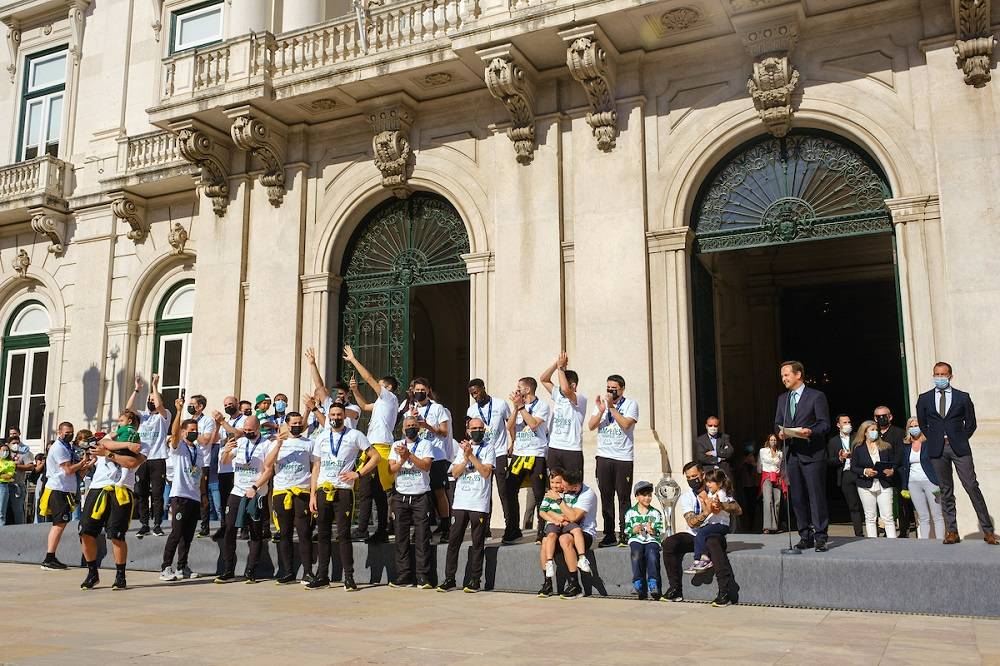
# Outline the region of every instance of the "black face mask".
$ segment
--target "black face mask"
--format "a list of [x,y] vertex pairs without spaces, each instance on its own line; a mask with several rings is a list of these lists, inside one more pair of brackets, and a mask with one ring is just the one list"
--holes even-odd
[[696,492],[700,490],[704,482],[699,478],[696,479],[687,479],[688,484],[691,489]]
[[191,405],[187,406],[187,411],[189,415],[195,415],[197,411],[195,406]]
[[344,424],[344,420],[339,418],[332,418],[331,423],[334,429],[338,429],[342,427]]
[[888,415],[880,415],[876,417],[876,422],[879,427],[884,428],[890,424],[890,420]]
[[196,431],[186,433],[185,438],[188,442],[193,443],[197,441],[198,435],[198,431]]
[[244,436],[246,439],[251,440],[256,439],[257,435],[257,432],[253,431],[244,431]]
[[485,394],[484,393],[476,403],[480,406],[485,406],[490,400],[491,399],[489,395]]
[[427,397],[427,393],[424,391],[415,391],[413,394],[414,400],[417,402],[423,402]]
[[246,416],[250,416],[253,414],[253,410],[251,409],[247,409],[243,411],[243,415]]
[[238,407],[234,405],[225,406],[224,410],[228,415],[232,416],[238,413]]
[[615,390],[610,390],[609,393],[613,399],[617,400],[619,396],[619,391]]
[[408,440],[416,440],[418,435],[419,429],[415,427],[412,427],[404,429],[404,434]]
[[147,410],[150,412],[154,412],[156,409],[155,403],[151,402],[147,402]]
[[299,425],[294,425],[289,427],[290,433],[294,436],[298,437],[303,431],[303,426]]
[[470,431],[469,435],[471,440],[475,443],[481,443],[483,440],[486,432],[477,430],[478,431]]

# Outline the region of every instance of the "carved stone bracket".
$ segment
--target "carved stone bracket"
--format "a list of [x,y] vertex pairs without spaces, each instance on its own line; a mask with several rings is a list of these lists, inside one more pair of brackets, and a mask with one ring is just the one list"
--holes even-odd
[[186,229],[179,222],[175,222],[168,235],[168,242],[173,249],[174,254],[180,255],[185,253],[186,242],[188,241],[189,235]]
[[225,136],[195,120],[185,120],[170,124],[170,129],[178,135],[178,149],[184,159],[200,168],[198,180],[205,193],[212,201],[213,209],[218,216],[224,215],[229,203],[229,187],[228,183],[230,158]]
[[31,261],[29,254],[24,249],[20,249],[14,259],[11,266],[20,278],[25,276],[30,265]]
[[153,19],[151,24],[154,34],[155,41],[159,42],[162,28],[162,20],[163,0],[151,0]]
[[534,111],[535,99],[534,95],[537,73],[535,69],[511,43],[476,52],[486,64],[485,77],[487,87],[492,96],[504,104],[510,114],[512,125],[507,131],[507,136],[514,144],[516,159],[520,164],[526,165],[532,161],[536,144]]
[[796,5],[790,10],[781,9],[778,14],[768,12],[762,17],[768,19],[761,23],[761,16],[733,17],[745,49],[754,58],[752,73],[747,82],[747,89],[759,116],[770,134],[778,138],[786,136],[791,127],[794,111],[792,104],[793,97],[800,80],[799,73],[790,61],[790,55],[798,40],[801,8]]
[[248,106],[227,110],[227,115],[234,120],[231,130],[232,139],[237,148],[249,152],[261,160],[265,166],[264,174],[260,178],[261,183],[267,188],[268,198],[272,205],[278,208],[281,204],[286,190],[284,165],[286,152],[286,142],[284,125],[259,111]]
[[114,217],[127,223],[130,229],[126,237],[135,242],[141,242],[148,236],[148,226],[146,218],[146,212],[145,199],[131,193],[123,191],[110,192],[111,202],[111,210]]
[[617,51],[598,26],[594,24],[576,28],[559,33],[567,46],[567,65],[572,76],[583,86],[590,108],[587,117],[600,150],[607,152],[614,148],[618,131],[615,89]]
[[20,27],[16,21],[11,21],[6,23],[7,31],[7,41],[10,57],[10,62],[6,68],[12,84],[16,82],[16,77],[19,47],[21,42],[21,32]]
[[70,0],[69,5],[68,18],[71,31],[71,38],[69,51],[75,63],[79,64],[82,53],[84,26],[84,11],[89,4],[89,0]]
[[46,236],[51,243],[47,251],[59,257],[64,253],[66,240],[66,218],[65,214],[45,208],[40,208],[29,211],[31,215],[31,227],[34,232]]
[[367,119],[374,133],[372,144],[375,165],[381,173],[383,186],[392,190],[397,197],[406,198],[410,192],[407,182],[411,165],[412,150],[409,138],[409,132],[415,117],[414,109],[404,104],[397,105],[372,112],[368,115]]
[[977,88],[984,87],[991,79],[991,63],[993,51],[996,40],[992,33],[990,22],[991,5],[990,0],[955,0],[955,15],[957,40],[953,48],[957,58],[956,64],[959,69],[963,70],[965,83]]

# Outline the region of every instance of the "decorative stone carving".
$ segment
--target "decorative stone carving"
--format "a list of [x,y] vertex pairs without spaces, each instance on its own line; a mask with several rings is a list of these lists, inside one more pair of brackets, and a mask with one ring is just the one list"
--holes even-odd
[[127,223],[130,229],[126,237],[135,242],[140,242],[148,236],[148,228],[145,213],[145,201],[130,193],[124,192],[112,192],[111,212],[115,217]]
[[79,64],[82,53],[83,36],[84,28],[84,9],[89,0],[83,3],[78,0],[74,2],[71,2],[68,15],[71,32],[71,38],[69,51],[75,63]]
[[162,24],[161,20],[162,14],[163,0],[151,0],[152,10],[154,19],[151,24],[154,34],[155,41],[159,42],[162,28]]
[[958,38],[953,48],[957,58],[957,67],[963,70],[965,82],[977,88],[984,87],[991,79],[991,63],[995,39],[992,33],[990,22],[990,0],[957,0],[956,11],[956,30]]
[[414,119],[414,112],[410,107],[402,104],[370,113],[367,120],[374,132],[372,144],[375,165],[381,173],[383,186],[391,189],[398,198],[406,198],[411,191],[406,185],[408,178],[412,153],[409,137],[409,131]]
[[769,55],[758,59],[753,65],[753,73],[747,82],[747,88],[758,114],[771,134],[779,138],[784,137],[790,129],[793,114],[792,95],[799,82],[799,73],[790,63],[787,55]]
[[600,150],[608,152],[614,148],[617,134],[617,118],[615,92],[615,51],[608,40],[596,25],[590,25],[561,32],[560,35],[569,45],[567,49],[567,65],[572,76],[583,86],[590,108],[587,117]]
[[701,23],[703,19],[702,15],[696,8],[690,7],[680,7],[669,11],[663,14],[660,18],[660,23],[664,31],[668,33],[679,32],[690,29]]
[[30,257],[25,249],[20,249],[12,262],[12,267],[19,277],[24,277],[31,263]]
[[535,82],[537,74],[535,70],[511,43],[502,46],[484,50],[477,53],[486,64],[485,77],[487,87],[492,96],[503,104],[510,114],[512,125],[507,131],[507,136],[514,144],[516,159],[520,164],[527,165],[532,161],[536,144],[534,112],[534,98]]
[[17,23],[11,22],[7,24],[7,42],[10,55],[10,63],[6,68],[9,74],[11,84],[16,82],[16,76],[19,46],[21,42],[21,30]]
[[218,216],[224,215],[229,204],[229,189],[228,185],[229,169],[229,150],[219,142],[222,136],[197,122],[188,120],[173,124],[170,128],[178,134],[178,148],[183,158],[200,168],[198,180],[205,193],[212,201],[213,209]]
[[180,255],[185,253],[185,248],[189,235],[187,231],[179,222],[175,222],[168,235],[168,243],[173,249],[175,254]]
[[65,249],[66,228],[65,215],[48,209],[36,209],[31,212],[31,227],[34,232],[46,236],[50,242],[48,251],[57,256],[61,256]]
[[795,21],[783,21],[743,30],[740,35],[744,48],[752,57],[757,58],[766,54],[779,53],[789,54],[795,47],[798,37],[798,27]]
[[337,107],[337,103],[334,99],[328,98],[320,98],[306,103],[298,104],[299,108],[313,115],[318,115],[332,111]]
[[268,198],[272,205],[277,207],[281,205],[285,191],[285,181],[284,164],[286,145],[284,133],[280,130],[276,121],[249,107],[243,107],[226,113],[235,119],[231,129],[231,135],[234,143],[239,149],[247,151],[262,160],[265,166],[265,171],[259,181],[267,188]]

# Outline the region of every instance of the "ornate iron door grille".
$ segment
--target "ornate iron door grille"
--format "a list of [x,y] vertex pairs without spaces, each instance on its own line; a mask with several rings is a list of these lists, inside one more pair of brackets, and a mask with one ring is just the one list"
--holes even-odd
[[824,133],[790,133],[782,139],[765,137],[743,145],[727,157],[702,189],[694,220],[697,251],[712,252],[856,235],[891,232],[891,216],[884,202],[891,195],[885,177],[863,152],[841,139]]
[[[447,201],[433,194],[417,193],[405,200],[392,199],[376,207],[360,225],[346,253],[342,271],[344,282],[341,300],[341,343],[352,345],[357,356],[376,376],[392,374],[400,380],[402,389],[410,382],[410,289],[419,286],[469,280],[466,264],[460,255],[469,252],[469,241],[464,224],[457,212]],[[352,372],[352,368],[341,363],[341,375],[346,382]]]

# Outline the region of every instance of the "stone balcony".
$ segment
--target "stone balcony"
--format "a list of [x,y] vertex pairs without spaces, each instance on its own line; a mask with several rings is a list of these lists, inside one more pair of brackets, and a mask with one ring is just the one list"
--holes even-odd
[[69,183],[72,173],[72,165],[47,155],[38,158],[0,167],[0,222],[16,222],[28,220],[31,216],[31,209],[44,208],[60,211],[66,211]]
[[145,196],[154,196],[190,188],[192,175],[197,174],[197,168],[183,158],[180,152],[178,135],[167,131],[154,129],[154,131],[119,139],[116,169],[108,177],[100,179],[104,190],[124,190]]

